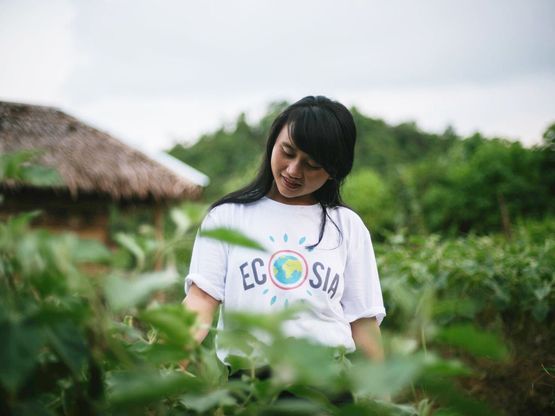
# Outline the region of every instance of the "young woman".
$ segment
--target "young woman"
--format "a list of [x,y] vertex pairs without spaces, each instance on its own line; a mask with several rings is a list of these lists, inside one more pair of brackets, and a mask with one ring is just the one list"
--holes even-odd
[[[213,204],[200,228],[207,229],[222,227],[235,229],[264,245],[268,252],[229,245],[220,241],[198,236],[195,242],[189,273],[185,281],[186,298],[184,302],[188,309],[196,311],[203,326],[199,328],[196,338],[200,343],[206,336],[215,311],[221,304],[224,311],[233,310],[260,313],[271,313],[301,301],[309,308],[299,318],[284,323],[284,333],[294,337],[306,337],[324,345],[345,347],[347,351],[362,350],[370,359],[379,360],[383,358],[379,328],[385,312],[370,234],[358,215],[342,204],[340,186],[352,168],[356,133],[353,117],[344,105],[321,96],[308,96],[289,106],[276,119],[271,128],[262,165],[256,179],[246,187],[230,194]],[[220,346],[216,337],[217,356],[225,364],[229,352]],[[224,328],[223,312],[219,317],[218,328]]]

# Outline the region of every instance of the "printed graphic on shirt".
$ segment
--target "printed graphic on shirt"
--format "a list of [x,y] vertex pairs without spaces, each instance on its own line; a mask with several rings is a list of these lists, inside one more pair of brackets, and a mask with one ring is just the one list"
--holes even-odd
[[[313,296],[313,290],[323,291],[332,300],[335,296],[339,287],[340,275],[320,261],[315,261],[311,265],[301,251],[311,252],[312,249],[303,245],[307,239],[304,237],[299,238],[296,248],[286,232],[283,236],[283,244],[267,258],[256,257],[241,264],[239,270],[243,280],[243,289],[247,291],[261,286],[263,295],[271,295],[269,301],[271,306],[278,302],[287,307],[289,301],[287,297],[288,292],[301,290],[303,295]],[[283,248],[283,245],[292,245],[293,249]],[[275,243],[277,239],[269,235],[270,240]]]
[[268,267],[270,277],[275,285],[280,288],[286,290],[294,289],[302,285],[308,276],[308,265],[306,259],[300,254],[291,250],[280,250],[273,254],[270,259]]

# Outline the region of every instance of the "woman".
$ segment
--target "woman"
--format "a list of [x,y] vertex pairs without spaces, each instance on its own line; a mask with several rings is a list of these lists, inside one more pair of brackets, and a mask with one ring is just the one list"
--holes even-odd
[[[200,343],[206,337],[215,311],[222,303],[223,309],[262,313],[270,313],[301,301],[309,308],[300,318],[286,322],[283,329],[286,335],[309,338],[324,345],[345,347],[348,352],[358,348],[373,360],[383,360],[379,328],[385,312],[370,234],[358,215],[342,204],[340,186],[352,168],[356,133],[353,117],[344,105],[321,96],[304,98],[285,109],[272,124],[262,165],[256,179],[246,187],[230,194],[213,204],[201,227],[206,230],[221,227],[236,229],[264,245],[268,252],[229,245],[220,241],[198,236],[195,242],[189,273],[185,281],[186,296],[184,303],[188,309],[196,311],[202,324],[195,336]],[[220,346],[216,337],[217,356],[226,364],[229,352]],[[222,313],[217,327],[225,326]]]

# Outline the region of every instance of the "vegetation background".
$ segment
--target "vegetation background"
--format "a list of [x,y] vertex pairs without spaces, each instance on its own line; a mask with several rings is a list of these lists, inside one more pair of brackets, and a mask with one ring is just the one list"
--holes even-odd
[[[244,315],[235,316],[236,327],[223,337],[232,345],[249,351],[242,330],[254,327],[269,333],[275,341],[266,351],[275,370],[271,379],[260,379],[254,371],[231,381],[213,353],[212,335],[202,347],[196,346],[188,333],[195,317],[181,307],[182,285],[197,227],[209,203],[246,183],[256,172],[271,119],[288,103],[270,104],[266,115],[252,125],[241,114],[234,125],[206,135],[192,146],[176,146],[168,152],[210,176],[212,182],[200,203],[186,203],[168,212],[164,241],[156,240],[147,216],[123,217],[114,210],[111,227],[119,248],[112,253],[100,244],[29,228],[34,213],[23,213],[0,224],[0,327],[5,340],[0,346],[0,411],[4,414],[331,414],[347,415],[548,414],[555,412],[555,214],[555,124],[547,127],[542,144],[531,148],[499,138],[459,137],[451,128],[440,134],[426,133],[410,122],[393,126],[352,109],[358,129],[355,169],[344,185],[344,201],[362,216],[373,236],[388,316],[381,325],[388,358],[384,364],[372,364],[355,355],[333,358],[333,352],[303,340],[285,341],[278,326],[284,316],[255,317]],[[19,177],[44,184],[44,173],[33,174],[32,159],[14,155],[0,156],[0,178]],[[347,391],[353,392],[356,402],[339,404],[334,399]],[[191,362],[189,373],[181,373],[175,363],[187,357]],[[235,244],[246,244],[240,235],[215,236]],[[165,272],[152,272],[156,258],[164,258]]]

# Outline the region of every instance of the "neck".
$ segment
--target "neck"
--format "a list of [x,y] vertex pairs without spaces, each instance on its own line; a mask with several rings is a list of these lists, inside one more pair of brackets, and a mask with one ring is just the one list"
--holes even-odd
[[266,196],[271,199],[278,202],[289,205],[313,205],[318,202],[312,194],[293,198],[287,198],[282,195],[277,188],[277,187],[274,181],[270,190]]

